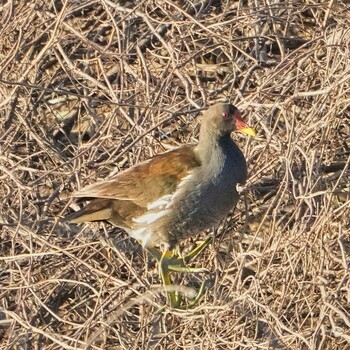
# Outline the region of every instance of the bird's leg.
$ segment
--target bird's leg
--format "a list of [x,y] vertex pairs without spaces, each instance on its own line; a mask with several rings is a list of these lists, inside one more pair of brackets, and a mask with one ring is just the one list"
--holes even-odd
[[197,256],[212,242],[212,238],[210,237],[203,242],[198,245],[192,250],[188,253],[185,256],[181,257],[177,254],[176,253],[174,258],[170,259],[169,264],[169,270],[173,271],[182,272],[190,272],[195,273],[204,272],[208,272],[208,270],[204,268],[191,268],[186,266],[189,262]]
[[[190,262],[193,258],[200,254],[208,245],[213,239],[209,238],[203,242],[187,254],[180,258],[178,254],[174,255],[177,257],[169,260],[168,271],[183,272],[187,273],[192,272],[190,273],[208,272],[208,269],[204,268],[195,268],[187,267],[186,264]],[[176,306],[172,307],[179,309],[190,309],[196,306],[208,288],[208,280],[204,280],[195,296],[192,300],[188,302],[181,306],[182,296],[178,293],[175,294]]]
[[[166,288],[172,287],[172,282],[170,276],[170,271],[179,272],[191,273],[208,272],[208,270],[204,268],[191,268],[186,266],[190,261],[198,255],[209,245],[213,238],[208,238],[183,257],[180,257],[176,249],[172,251],[166,250],[162,253],[157,248],[148,248],[148,250],[151,254],[159,263],[159,273],[163,283]],[[206,280],[201,285],[201,286],[194,300],[184,306],[180,306],[182,298],[178,292],[173,290],[167,291],[168,301],[171,307],[179,309],[194,307],[203,295],[206,289]]]
[[[162,255],[159,261],[159,273],[161,277],[163,283],[165,287],[172,287],[172,283],[169,272],[169,260],[170,260],[172,256],[172,252],[168,250],[165,250]],[[170,290],[172,291],[167,291],[168,301],[169,302],[171,307],[174,308],[178,308],[181,302],[181,297],[176,291]]]
[[[186,267],[186,265],[203,251],[212,241],[212,237],[209,237],[184,256],[183,257],[179,256],[177,249],[174,249],[170,254],[170,251],[167,251],[167,259],[169,263],[169,270],[176,271],[180,271],[182,267],[184,272],[195,272],[197,269],[192,270],[191,268]],[[152,256],[159,262],[164,254],[156,248],[152,247],[146,248]],[[198,269],[198,272],[202,272],[204,269]]]
[[192,250],[183,257],[185,263],[189,263],[190,261],[191,260],[201,253],[212,241],[212,237],[208,237],[207,239],[198,245]]
[[176,291],[172,290],[168,291],[173,288],[172,282],[170,276],[170,272],[169,265],[172,258],[173,260],[173,252],[168,250],[164,250],[163,252],[159,251],[158,249],[153,247],[146,248],[151,254],[158,262],[159,266],[159,274],[164,286],[168,289],[167,294],[168,298],[168,302],[172,308],[179,308],[181,301],[181,297]]

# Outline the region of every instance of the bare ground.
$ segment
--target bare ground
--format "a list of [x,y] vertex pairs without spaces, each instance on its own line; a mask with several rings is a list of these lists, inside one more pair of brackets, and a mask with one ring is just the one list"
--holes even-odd
[[[350,170],[350,6],[348,1],[163,1],[3,1],[0,43],[0,317],[0,348],[8,349],[350,349],[350,344]],[[216,232],[214,242],[193,264],[198,267],[206,266],[212,273],[195,276],[177,275],[176,284],[197,289],[201,281],[207,280],[208,291],[195,309],[182,312],[161,307],[166,304],[155,264],[139,246],[122,231],[107,224],[65,225],[59,219],[79,207],[72,198],[74,190],[126,168],[157,153],[198,140],[199,108],[224,100],[234,102],[244,113],[244,117],[259,132],[255,139],[233,135],[249,160],[250,180],[237,208]],[[186,249],[207,236],[209,232],[182,243],[181,248]]]

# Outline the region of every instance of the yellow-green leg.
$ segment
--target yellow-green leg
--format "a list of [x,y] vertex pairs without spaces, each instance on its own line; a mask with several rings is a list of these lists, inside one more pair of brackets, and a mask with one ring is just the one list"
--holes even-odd
[[[171,259],[172,253],[171,251],[165,250],[162,255],[159,261],[159,273],[162,280],[164,286],[167,287],[171,287],[172,283],[169,272],[169,260]],[[168,302],[172,308],[178,308],[181,301],[181,297],[180,296],[176,291],[170,290],[171,291],[167,291],[168,301]]]
[[[159,263],[159,273],[163,283],[165,287],[172,287],[172,282],[170,276],[170,271],[180,272],[195,273],[204,272],[208,272],[208,270],[204,268],[191,268],[186,266],[189,262],[204,250],[213,239],[209,238],[200,244],[185,256],[181,257],[174,251],[172,252],[167,250],[162,253],[155,248],[148,248],[148,250]],[[182,297],[178,291],[171,290],[167,292],[168,297],[168,301],[171,307],[176,309],[189,308],[194,307],[198,303],[200,299],[203,295],[206,289],[205,286],[205,282],[203,282],[194,300],[182,307],[181,306]]]

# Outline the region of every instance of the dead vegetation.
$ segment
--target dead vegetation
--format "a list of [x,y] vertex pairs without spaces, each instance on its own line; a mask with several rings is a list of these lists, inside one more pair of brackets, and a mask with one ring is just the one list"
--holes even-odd
[[[0,48],[0,200],[0,343],[3,349],[208,349],[347,349],[350,342],[350,213],[349,176],[350,124],[350,9],[348,1],[179,1],[156,0],[136,1],[97,0],[87,1],[12,1],[3,2]],[[78,206],[71,198],[74,190],[158,153],[185,143],[195,142],[198,134],[198,109],[220,100],[229,100],[239,106],[249,123],[257,129],[258,137],[251,139],[234,135],[249,160],[250,178],[245,197],[231,217],[216,232],[214,243],[195,263],[209,268],[213,274],[186,277],[179,275],[177,281],[180,285],[197,288],[200,280],[208,279],[208,291],[197,309],[177,312],[161,308],[165,301],[154,263],[125,233],[107,224],[94,224],[78,227],[61,223],[59,219]],[[196,241],[194,237],[181,246],[188,247]]]

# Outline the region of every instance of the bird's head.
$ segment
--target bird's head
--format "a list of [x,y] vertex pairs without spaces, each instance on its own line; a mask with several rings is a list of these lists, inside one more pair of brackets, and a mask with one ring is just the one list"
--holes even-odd
[[256,134],[255,130],[247,125],[243,119],[240,112],[237,107],[231,104],[225,103],[221,103],[211,106],[203,115],[203,123],[206,133],[223,136],[230,133],[235,130],[243,133],[248,135],[255,136]]

